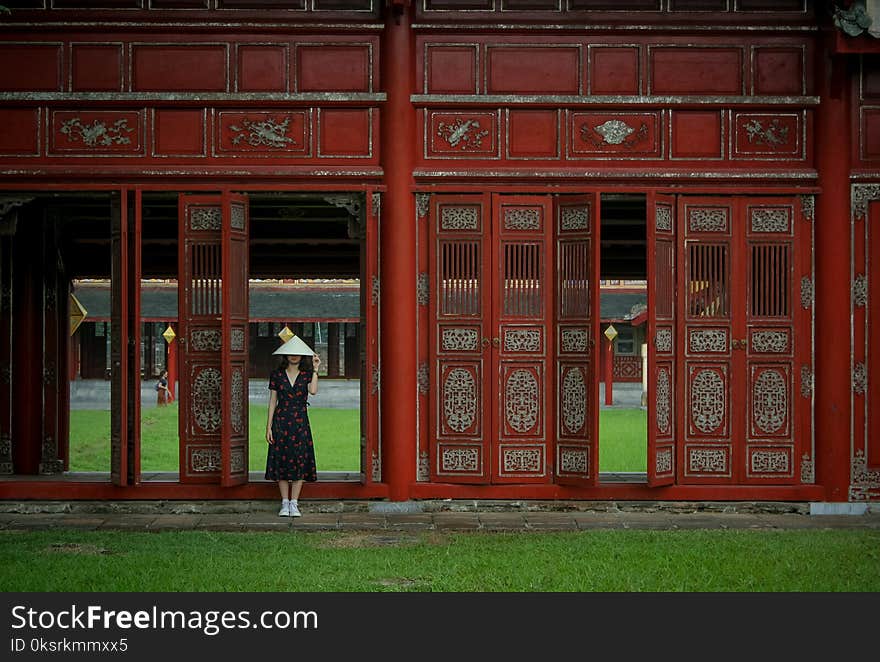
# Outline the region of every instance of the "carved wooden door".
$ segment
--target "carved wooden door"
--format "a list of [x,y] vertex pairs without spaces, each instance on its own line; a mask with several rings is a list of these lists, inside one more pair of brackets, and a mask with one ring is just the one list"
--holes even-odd
[[561,195],[556,198],[555,213],[556,290],[555,301],[555,337],[547,341],[555,344],[556,409],[556,479],[561,484],[594,485],[598,476],[598,387],[595,348],[598,335],[599,201],[597,194],[583,195]]
[[656,194],[650,197],[647,229],[648,303],[648,434],[647,467],[648,483],[653,487],[675,483],[676,397],[675,341],[676,281],[676,206],[674,197]]
[[429,259],[432,266],[429,278],[431,334],[431,380],[430,433],[431,479],[438,482],[489,483],[490,470],[491,408],[491,344],[492,332],[489,240],[492,220],[490,197],[486,195],[432,195]]
[[553,279],[553,219],[551,199],[547,196],[493,196],[492,281],[492,385],[497,395],[492,401],[496,405],[495,416],[496,428],[492,438],[493,446],[492,483],[550,482],[552,474],[548,467],[553,458],[552,435],[555,423],[555,395],[552,359]]
[[446,482],[495,483],[550,482],[552,475],[556,413],[555,341],[552,330],[554,291],[554,219],[550,196],[437,195],[432,197],[430,255],[431,384],[430,445],[432,480]]
[[689,483],[784,484],[799,481],[799,447],[806,447],[809,434],[808,399],[796,397],[796,365],[809,362],[810,344],[809,322],[800,306],[801,273],[810,273],[801,244],[801,212],[795,198],[735,198],[683,197],[678,207],[684,263],[679,279],[683,355],[677,366],[686,385],[684,396],[684,446],[680,463],[682,481]]
[[180,482],[220,482],[227,486],[247,481],[248,390],[247,369],[248,276],[248,210],[246,197],[224,193],[220,195],[179,196],[179,274],[180,280],[179,305],[180,415]]

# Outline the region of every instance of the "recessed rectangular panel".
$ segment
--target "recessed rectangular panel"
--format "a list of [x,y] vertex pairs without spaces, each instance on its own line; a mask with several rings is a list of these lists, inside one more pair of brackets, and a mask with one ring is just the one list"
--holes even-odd
[[546,475],[546,444],[498,444],[498,476],[503,478],[524,477],[537,477]]
[[372,156],[372,140],[373,118],[369,109],[319,109],[318,114],[319,133],[318,138],[318,157],[333,157],[366,158]]
[[427,45],[425,49],[426,56],[425,85],[426,92],[432,94],[474,94],[478,92],[477,81],[478,72],[477,61],[477,45],[451,46]]
[[793,393],[790,366],[786,363],[762,364],[754,363],[750,365],[748,406],[749,410],[749,439],[791,438]]
[[756,48],[754,56],[754,90],[756,95],[798,95],[804,93],[804,50],[800,48]]
[[204,44],[191,46],[179,45],[137,45],[133,47],[132,65],[133,69],[132,87],[134,91],[180,91],[185,92],[208,91],[219,92],[228,90],[227,69],[227,50],[225,46]]
[[625,47],[597,46],[589,48],[589,62],[590,94],[595,95],[638,95],[641,89],[640,72],[640,47]]
[[792,477],[794,473],[794,464],[793,447],[789,445],[779,446],[750,446],[747,451],[748,455],[747,462],[747,477],[751,479],[775,479]]
[[61,44],[44,45],[40,44],[0,44],[0,61],[3,65],[0,69],[0,91],[57,91],[61,89]]
[[559,137],[559,112],[555,110],[508,110],[507,140],[507,158],[517,159],[540,158],[538,159],[558,158],[560,150]]
[[535,47],[491,47],[487,49],[487,92],[491,94],[579,94],[580,50],[577,46],[565,46],[555,47],[537,46]]
[[301,92],[319,92],[328,91],[351,92],[371,92],[371,73],[372,61],[370,48],[367,44],[350,45],[328,44],[299,46],[296,51],[297,90]]
[[660,47],[649,49],[649,55],[651,70],[650,90],[652,94],[713,95],[742,95],[743,91],[742,50],[737,48]]
[[0,133],[0,154],[12,156],[39,156],[40,115],[40,110],[36,108],[0,108],[0,125],[3,129]]
[[671,111],[670,130],[670,153],[672,159],[716,159],[722,157],[722,114],[718,111],[679,111]]
[[153,155],[158,156],[203,156],[205,152],[205,112],[200,109],[193,110],[175,109],[158,109],[154,111],[153,138]]
[[704,363],[688,362],[687,381],[687,399],[685,403],[685,410],[688,414],[687,428],[688,438],[729,438],[730,428],[731,403],[729,397],[730,388],[727,363]]
[[730,444],[704,445],[685,444],[685,468],[684,472],[686,477],[731,477]]
[[72,56],[71,69],[72,91],[122,91],[122,44],[105,45],[93,44],[72,44],[71,49]]
[[872,107],[862,107],[861,112],[860,153],[861,160],[876,160],[880,159],[880,108]]
[[286,79],[287,56],[285,46],[240,45],[237,50],[237,90],[245,92],[284,92],[287,86]]

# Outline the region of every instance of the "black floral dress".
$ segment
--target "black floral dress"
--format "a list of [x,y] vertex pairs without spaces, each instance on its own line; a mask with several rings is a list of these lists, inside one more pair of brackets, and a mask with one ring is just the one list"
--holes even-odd
[[307,412],[308,386],[312,377],[312,372],[299,372],[292,387],[284,370],[276,370],[270,374],[268,388],[277,392],[277,402],[272,422],[272,432],[274,443],[268,445],[268,453],[265,479],[273,481],[287,480],[292,481],[303,480],[311,482],[317,480],[316,466],[312,436]]

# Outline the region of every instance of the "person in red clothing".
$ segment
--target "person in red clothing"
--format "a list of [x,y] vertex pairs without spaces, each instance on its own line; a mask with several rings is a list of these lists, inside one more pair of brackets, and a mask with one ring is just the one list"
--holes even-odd
[[273,353],[280,356],[279,366],[269,377],[270,392],[266,438],[269,445],[265,478],[277,482],[282,500],[279,516],[299,517],[298,500],[304,481],[317,481],[316,465],[312,435],[307,412],[308,396],[317,394],[320,358],[296,335]]

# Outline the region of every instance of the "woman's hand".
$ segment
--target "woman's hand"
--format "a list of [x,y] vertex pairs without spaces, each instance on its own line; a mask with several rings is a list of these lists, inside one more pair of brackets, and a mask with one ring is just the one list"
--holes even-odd
[[319,356],[318,355],[314,355],[313,360],[313,367],[316,374],[318,369],[321,364],[321,360]]
[[267,427],[266,436],[267,443],[272,444],[274,444],[274,441],[272,432],[271,427]]

